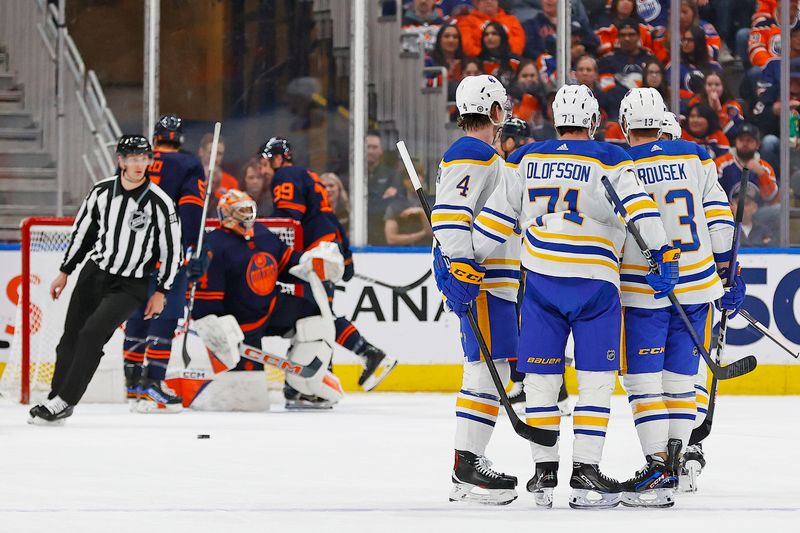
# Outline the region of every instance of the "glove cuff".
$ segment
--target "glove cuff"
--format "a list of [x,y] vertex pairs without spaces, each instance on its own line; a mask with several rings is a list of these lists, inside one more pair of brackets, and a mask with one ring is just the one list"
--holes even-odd
[[485,268],[484,268],[472,260],[468,259],[451,259],[450,266],[450,272],[457,280],[466,283],[479,285],[482,281],[485,273]]
[[651,251],[652,256],[657,262],[666,263],[675,262],[679,261],[681,254],[680,248],[674,248],[666,245],[660,249],[656,251]]

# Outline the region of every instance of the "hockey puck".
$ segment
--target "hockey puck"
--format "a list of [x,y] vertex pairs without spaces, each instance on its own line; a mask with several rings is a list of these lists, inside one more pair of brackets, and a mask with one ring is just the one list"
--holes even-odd
[[198,434],[197,437],[197,439],[210,439],[210,435],[208,434]]

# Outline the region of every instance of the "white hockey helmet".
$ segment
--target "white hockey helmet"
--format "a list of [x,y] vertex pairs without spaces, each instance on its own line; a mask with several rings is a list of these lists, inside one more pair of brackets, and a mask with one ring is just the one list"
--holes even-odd
[[589,138],[593,138],[600,121],[599,103],[590,88],[584,85],[564,85],[556,93],[552,106],[555,127],[572,126],[589,129]]
[[662,134],[667,134],[671,136],[673,140],[681,138],[682,132],[681,126],[680,126],[674,113],[667,111],[664,114],[662,125]]
[[629,131],[636,129],[659,129],[658,137],[660,136],[666,107],[660,93],[655,88],[634,88],[629,90],[621,102],[619,113],[620,126],[625,137],[629,142]]
[[504,123],[510,111],[507,93],[502,83],[492,75],[466,76],[459,84],[456,91],[456,104],[460,115],[473,114],[479,114],[491,117],[492,104],[496,103],[500,106],[504,113],[499,122],[493,124],[498,127]]

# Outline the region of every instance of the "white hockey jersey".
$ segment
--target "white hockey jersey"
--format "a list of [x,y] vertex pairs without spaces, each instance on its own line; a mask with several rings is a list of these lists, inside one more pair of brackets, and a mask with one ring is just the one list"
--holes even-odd
[[503,181],[476,219],[473,243],[476,259],[480,260],[508,236],[515,219],[520,218],[524,229],[522,263],[529,270],[550,276],[606,280],[619,288],[619,264],[626,235],[625,225],[608,200],[600,178],[607,176],[636,223],[650,249],[659,249],[668,242],[656,206],[645,192],[637,177],[631,159],[621,148],[607,143],[585,140],[555,140],[534,143],[522,147],[511,155],[505,167]]
[[[504,161],[491,146],[478,139],[466,136],[456,140],[445,153],[439,167],[436,189],[436,201],[432,211],[432,224],[435,237],[441,245],[444,254],[452,258],[463,258],[476,259],[473,253],[471,233],[473,229],[474,214],[481,211],[489,197],[499,184]],[[516,302],[519,285],[520,257],[520,232],[515,219],[510,219],[510,224],[506,237],[515,236],[478,260],[487,269],[481,288],[500,298]]]
[[[730,255],[734,224],[731,210],[726,196],[719,183],[716,166],[704,149],[691,142],[676,140],[672,141],[658,141],[637,146],[628,150],[635,163],[638,176],[647,191],[657,204],[670,244],[681,249],[679,282],[673,291],[681,304],[698,304],[712,302],[723,295],[723,285],[716,271],[716,262],[728,262]],[[656,300],[653,296],[654,292],[647,284],[644,277],[648,270],[646,263],[632,238],[627,238],[621,268],[622,305],[643,308],[659,308],[671,305],[667,299]]]

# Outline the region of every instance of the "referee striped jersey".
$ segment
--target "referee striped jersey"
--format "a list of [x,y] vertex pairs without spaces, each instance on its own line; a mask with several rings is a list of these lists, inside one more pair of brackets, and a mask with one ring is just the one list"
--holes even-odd
[[159,187],[148,179],[141,186],[127,192],[122,186],[120,175],[97,182],[82,203],[72,229],[72,234],[60,270],[69,275],[87,255],[102,270],[108,273],[125,277],[144,278],[158,266],[158,291],[165,292],[170,289],[179,267],[182,258],[180,225],[172,199]]

